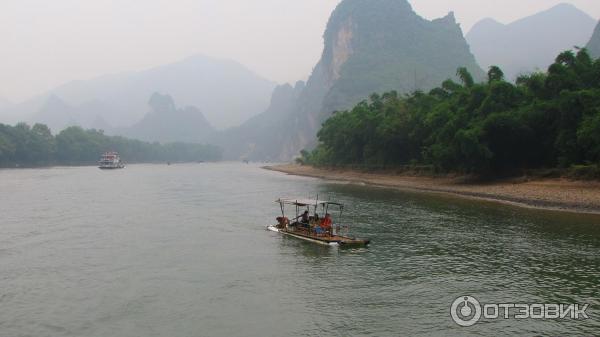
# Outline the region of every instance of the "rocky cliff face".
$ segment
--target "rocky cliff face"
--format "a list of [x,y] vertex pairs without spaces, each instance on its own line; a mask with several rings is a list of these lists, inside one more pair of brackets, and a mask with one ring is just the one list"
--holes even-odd
[[[467,67],[477,79],[483,77],[483,73],[476,63],[473,57],[452,12],[443,18],[431,21],[425,20],[415,13],[408,2],[403,0],[346,0],[341,3],[333,14],[325,35],[326,48],[322,61],[334,69],[339,68],[339,77],[335,77],[323,103],[323,113],[329,113],[334,110],[349,108],[372,93],[394,90],[404,93],[416,90],[427,90],[437,86],[449,77],[455,77],[456,69],[463,66]],[[340,36],[351,36],[350,53],[339,47]],[[349,55],[340,67],[336,55]]]
[[594,33],[590,41],[587,46],[588,50],[593,57],[596,58],[600,58],[600,22],[599,22],[595,29]]
[[[268,151],[262,151],[257,143],[256,151],[246,155],[251,159],[288,160],[298,155],[299,151],[315,144],[316,134],[322,123],[335,110],[347,109],[374,93],[394,90],[403,93],[419,90],[427,90],[439,85],[448,78],[454,78],[458,67],[467,67],[476,78],[482,78],[484,74],[477,64],[452,13],[441,19],[429,21],[417,15],[406,0],[344,0],[337,7],[330,18],[324,37],[325,46],[321,59],[314,69],[305,87],[287,109],[275,112],[272,106],[268,114],[277,115],[277,124],[270,124],[267,128],[271,130],[286,130],[283,134],[273,131]],[[252,124],[248,123],[235,130],[239,133],[246,133]]]

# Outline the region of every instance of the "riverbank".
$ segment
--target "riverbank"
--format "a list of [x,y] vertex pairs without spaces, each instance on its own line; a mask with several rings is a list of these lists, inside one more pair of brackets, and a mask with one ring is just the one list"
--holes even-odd
[[341,169],[322,169],[309,166],[290,165],[267,166],[263,168],[270,170],[295,175],[379,186],[420,192],[439,193],[503,203],[523,207],[580,213],[600,214],[600,182],[576,181],[555,178],[530,180],[522,179],[514,179],[482,183],[465,182],[461,177],[432,177],[414,176],[402,174],[372,173]]

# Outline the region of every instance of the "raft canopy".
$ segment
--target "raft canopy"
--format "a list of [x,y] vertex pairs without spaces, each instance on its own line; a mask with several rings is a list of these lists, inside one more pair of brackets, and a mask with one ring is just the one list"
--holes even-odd
[[277,200],[274,202],[284,205],[294,205],[303,207],[304,206],[309,206],[330,205],[336,205],[342,207],[343,207],[343,205],[339,203],[330,201],[311,199],[301,199],[285,198],[281,198]]

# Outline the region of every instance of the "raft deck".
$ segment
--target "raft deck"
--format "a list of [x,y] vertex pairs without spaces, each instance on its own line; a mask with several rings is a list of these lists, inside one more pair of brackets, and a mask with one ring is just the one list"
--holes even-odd
[[306,240],[327,245],[352,246],[365,246],[369,244],[371,240],[367,239],[353,238],[339,235],[319,234],[313,233],[306,230],[297,229],[293,230],[285,229],[279,229],[275,226],[271,226],[271,228],[275,228],[277,232],[295,237]]

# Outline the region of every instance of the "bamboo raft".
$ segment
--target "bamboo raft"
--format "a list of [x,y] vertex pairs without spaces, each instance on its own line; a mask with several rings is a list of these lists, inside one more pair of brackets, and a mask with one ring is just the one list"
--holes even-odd
[[[320,208],[326,215],[325,219],[330,219],[329,206],[337,206],[340,213],[339,218],[341,219],[344,206],[342,204],[326,201],[303,199],[278,199],[276,202],[280,204],[282,216],[277,218],[278,223],[267,227],[268,230],[311,242],[324,245],[333,246],[365,246],[370,243],[370,239],[357,238],[340,234],[341,225],[335,225],[329,220],[329,224],[324,224],[322,219],[320,222],[316,211]],[[291,205],[295,207],[296,216],[293,222],[289,221],[285,214],[285,205]],[[313,210],[313,214],[305,223],[297,220],[304,216],[300,214],[301,208],[306,208],[305,214],[309,214]],[[348,225],[343,227],[347,229]],[[322,228],[319,226],[327,226]]]

